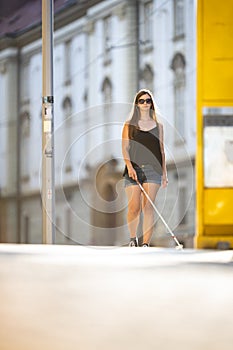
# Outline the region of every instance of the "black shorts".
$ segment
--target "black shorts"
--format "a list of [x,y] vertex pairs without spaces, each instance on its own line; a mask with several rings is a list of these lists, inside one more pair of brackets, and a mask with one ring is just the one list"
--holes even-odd
[[[153,166],[149,164],[144,164],[146,165],[136,166],[134,168],[136,171],[138,180],[141,184],[146,183],[153,183],[161,185],[162,177],[153,167]],[[125,183],[125,187],[131,186],[133,185],[137,185],[137,182],[130,177],[129,177],[128,173],[125,173],[124,175]]]

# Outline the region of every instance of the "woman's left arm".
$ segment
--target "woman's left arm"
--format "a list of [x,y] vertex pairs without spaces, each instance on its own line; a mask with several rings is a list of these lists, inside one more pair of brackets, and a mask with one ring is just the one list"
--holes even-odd
[[165,157],[164,144],[164,138],[163,125],[161,124],[159,124],[159,134],[160,146],[162,158],[162,187],[165,188],[167,186],[168,182],[167,173]]

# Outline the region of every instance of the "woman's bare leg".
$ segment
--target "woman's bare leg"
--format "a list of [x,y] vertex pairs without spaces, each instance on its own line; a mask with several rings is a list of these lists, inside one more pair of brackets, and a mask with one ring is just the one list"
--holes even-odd
[[[154,223],[154,210],[152,206],[144,194],[143,195],[143,203],[142,207],[143,213],[143,243],[145,243],[149,244],[153,233]],[[143,187],[148,194],[152,201],[153,202],[154,202],[158,191],[160,187],[160,185],[159,184],[149,183],[145,183],[144,182]]]
[[139,187],[140,186],[133,185],[131,186],[127,186],[125,189],[128,201],[128,206],[127,221],[130,234],[130,238],[132,238],[136,237],[137,228],[139,223],[140,214],[141,208],[141,191]]

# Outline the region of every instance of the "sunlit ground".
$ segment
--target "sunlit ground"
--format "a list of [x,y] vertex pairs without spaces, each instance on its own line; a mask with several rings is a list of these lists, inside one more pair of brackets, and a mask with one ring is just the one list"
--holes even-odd
[[118,248],[35,245],[5,245],[0,245],[0,279],[1,283],[0,296],[1,303],[0,314],[0,328],[1,350],[10,349],[86,349],[109,349],[183,349],[212,349],[232,349],[233,339],[233,272],[232,251],[223,251],[183,250],[152,248]]

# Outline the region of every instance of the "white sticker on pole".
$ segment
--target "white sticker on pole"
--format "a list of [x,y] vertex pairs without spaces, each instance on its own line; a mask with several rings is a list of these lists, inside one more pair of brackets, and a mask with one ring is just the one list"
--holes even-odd
[[47,133],[51,132],[51,128],[52,130],[51,125],[52,125],[51,120],[45,120],[43,124],[43,130],[46,134]]

